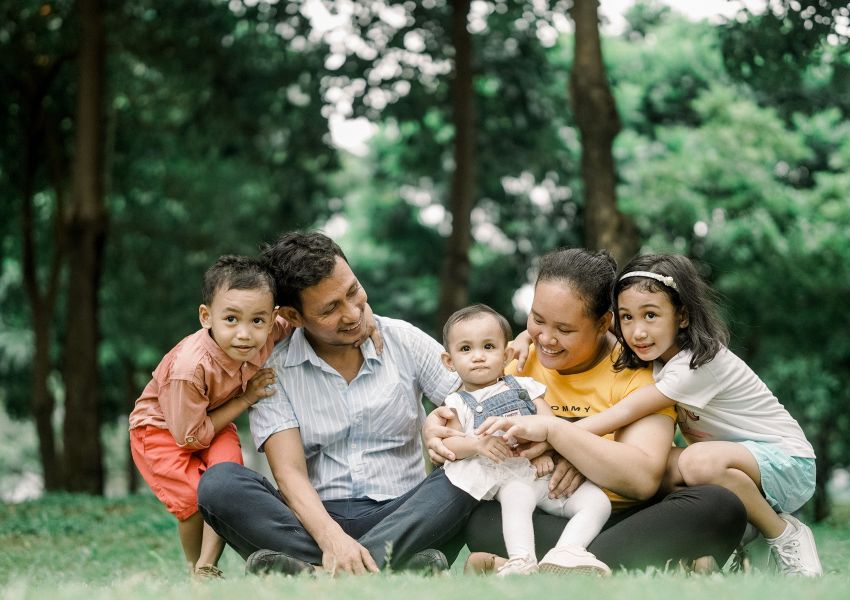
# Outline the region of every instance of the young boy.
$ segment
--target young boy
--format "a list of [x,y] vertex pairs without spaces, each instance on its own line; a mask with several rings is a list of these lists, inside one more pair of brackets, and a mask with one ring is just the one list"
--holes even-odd
[[[446,397],[445,404],[457,414],[446,425],[459,431],[459,435],[445,439],[444,443],[459,459],[445,465],[446,476],[454,485],[480,500],[498,499],[502,509],[503,536],[508,555],[506,559],[487,553],[475,552],[469,556],[466,571],[478,572],[496,570],[499,576],[531,574],[540,571],[552,573],[581,572],[603,575],[610,575],[610,568],[585,550],[610,516],[611,506],[606,493],[587,480],[568,498],[549,498],[549,477],[554,467],[552,457],[544,455],[531,460],[518,456],[502,437],[473,435],[488,416],[507,416],[552,413],[543,397],[547,387],[531,378],[504,376],[511,330],[506,319],[487,305],[477,304],[457,311],[449,318],[443,329],[444,346],[443,361],[446,367],[458,373],[462,382],[461,390]],[[570,518],[557,544],[537,565],[531,516],[536,506],[551,514]]]
[[200,330],[182,340],[162,359],[129,416],[131,452],[136,466],[157,497],[178,520],[179,536],[186,559],[195,575],[202,577],[220,577],[221,573],[216,566],[225,542],[204,522],[197,508],[197,486],[203,472],[213,464],[230,461],[242,464],[241,447],[233,420],[263,397],[269,396],[275,376],[272,370],[262,368],[275,343],[289,334],[292,329],[277,313],[274,303],[274,279],[258,260],[240,256],[222,256],[205,273],[203,283],[203,304],[199,306]]

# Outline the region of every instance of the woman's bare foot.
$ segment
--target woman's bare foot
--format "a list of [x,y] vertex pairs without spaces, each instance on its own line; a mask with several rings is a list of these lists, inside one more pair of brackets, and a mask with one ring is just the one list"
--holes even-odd
[[465,564],[464,569],[464,574],[488,574],[494,572],[508,560],[492,553],[482,552],[472,552],[469,556]]

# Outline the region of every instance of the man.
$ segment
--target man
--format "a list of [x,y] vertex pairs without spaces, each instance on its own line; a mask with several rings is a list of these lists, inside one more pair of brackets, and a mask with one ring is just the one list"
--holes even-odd
[[454,538],[477,503],[471,496],[451,485],[441,468],[424,477],[420,431],[424,418],[422,393],[438,404],[457,386],[457,378],[440,363],[441,345],[406,322],[375,316],[375,322],[385,344],[380,356],[370,340],[357,349],[353,344],[363,335],[367,297],[338,245],[320,233],[287,233],[263,253],[275,276],[280,314],[296,329],[292,336],[278,345],[266,365],[277,373],[273,395],[256,404],[249,414],[255,445],[265,452],[278,489],[253,471],[232,462],[214,466],[203,476],[199,489],[199,507],[206,521],[246,559],[248,572],[279,571],[293,574],[320,564],[326,571],[359,574],[391,568],[447,568],[459,550]]

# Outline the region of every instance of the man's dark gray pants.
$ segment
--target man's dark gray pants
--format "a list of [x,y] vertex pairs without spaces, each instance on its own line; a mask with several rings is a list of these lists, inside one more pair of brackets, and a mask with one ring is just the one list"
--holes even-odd
[[[478,501],[452,484],[446,477],[443,468],[436,468],[418,485],[402,496],[384,502],[363,498],[323,501],[325,509],[344,531],[367,549],[381,569],[388,563],[394,568],[400,568],[414,554],[427,548],[435,548],[444,552],[450,564],[454,561],[463,544],[461,532]],[[315,565],[322,564],[322,551],[286,504],[278,491],[265,477],[237,463],[220,463],[210,468],[201,479],[198,490],[199,509],[203,517],[223,539],[245,559],[258,549],[275,550]]]

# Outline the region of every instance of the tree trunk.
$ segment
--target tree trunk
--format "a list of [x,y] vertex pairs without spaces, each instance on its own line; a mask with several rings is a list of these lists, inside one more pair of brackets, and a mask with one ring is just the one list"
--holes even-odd
[[466,305],[469,299],[470,265],[469,252],[471,245],[471,213],[475,203],[475,121],[472,67],[472,39],[467,27],[470,0],[455,0],[452,21],[452,39],[455,52],[455,70],[452,90],[453,122],[455,131],[454,144],[454,159],[455,167],[450,190],[449,209],[452,220],[452,231],[445,245],[440,277],[440,294],[438,310],[438,329],[453,312]]
[[[43,294],[39,287],[36,264],[37,258],[33,204],[36,174],[39,161],[39,148],[52,146],[43,142],[51,136],[45,134],[46,121],[43,109],[44,93],[53,77],[50,73],[44,86],[34,86],[41,90],[31,99],[30,106],[33,112],[27,119],[23,130],[27,132],[27,145],[21,184],[22,200],[21,226],[24,286],[29,304],[34,341],[34,349],[32,361],[31,408],[36,427],[45,489],[52,492],[63,488],[61,462],[57,453],[53,422],[55,401],[48,387],[48,379],[51,369],[50,358],[51,328],[61,262],[63,235],[58,231],[54,238],[53,256],[48,273],[46,289]],[[54,177],[54,185],[56,196],[56,228],[61,230],[61,213],[63,209],[61,179]],[[54,163],[54,175],[58,166]]]
[[66,393],[64,429],[64,445],[66,480],[68,490],[99,494],[103,494],[103,473],[100,428],[97,351],[99,341],[98,322],[98,293],[102,267],[102,256],[106,226],[106,215],[102,197],[104,64],[105,41],[102,0],[80,0],[79,5],[81,27],[72,192],[73,196],[67,222],[69,243],[68,328],[66,341],[64,378]]
[[632,222],[618,210],[616,200],[616,171],[612,152],[613,140],[622,128],[607,78],[602,55],[598,21],[597,0],[574,0],[571,12],[575,27],[575,56],[570,78],[571,103],[582,140],[581,172],[585,191],[584,224],[585,246],[592,249],[607,248],[621,264],[635,254],[639,246],[637,232]]

